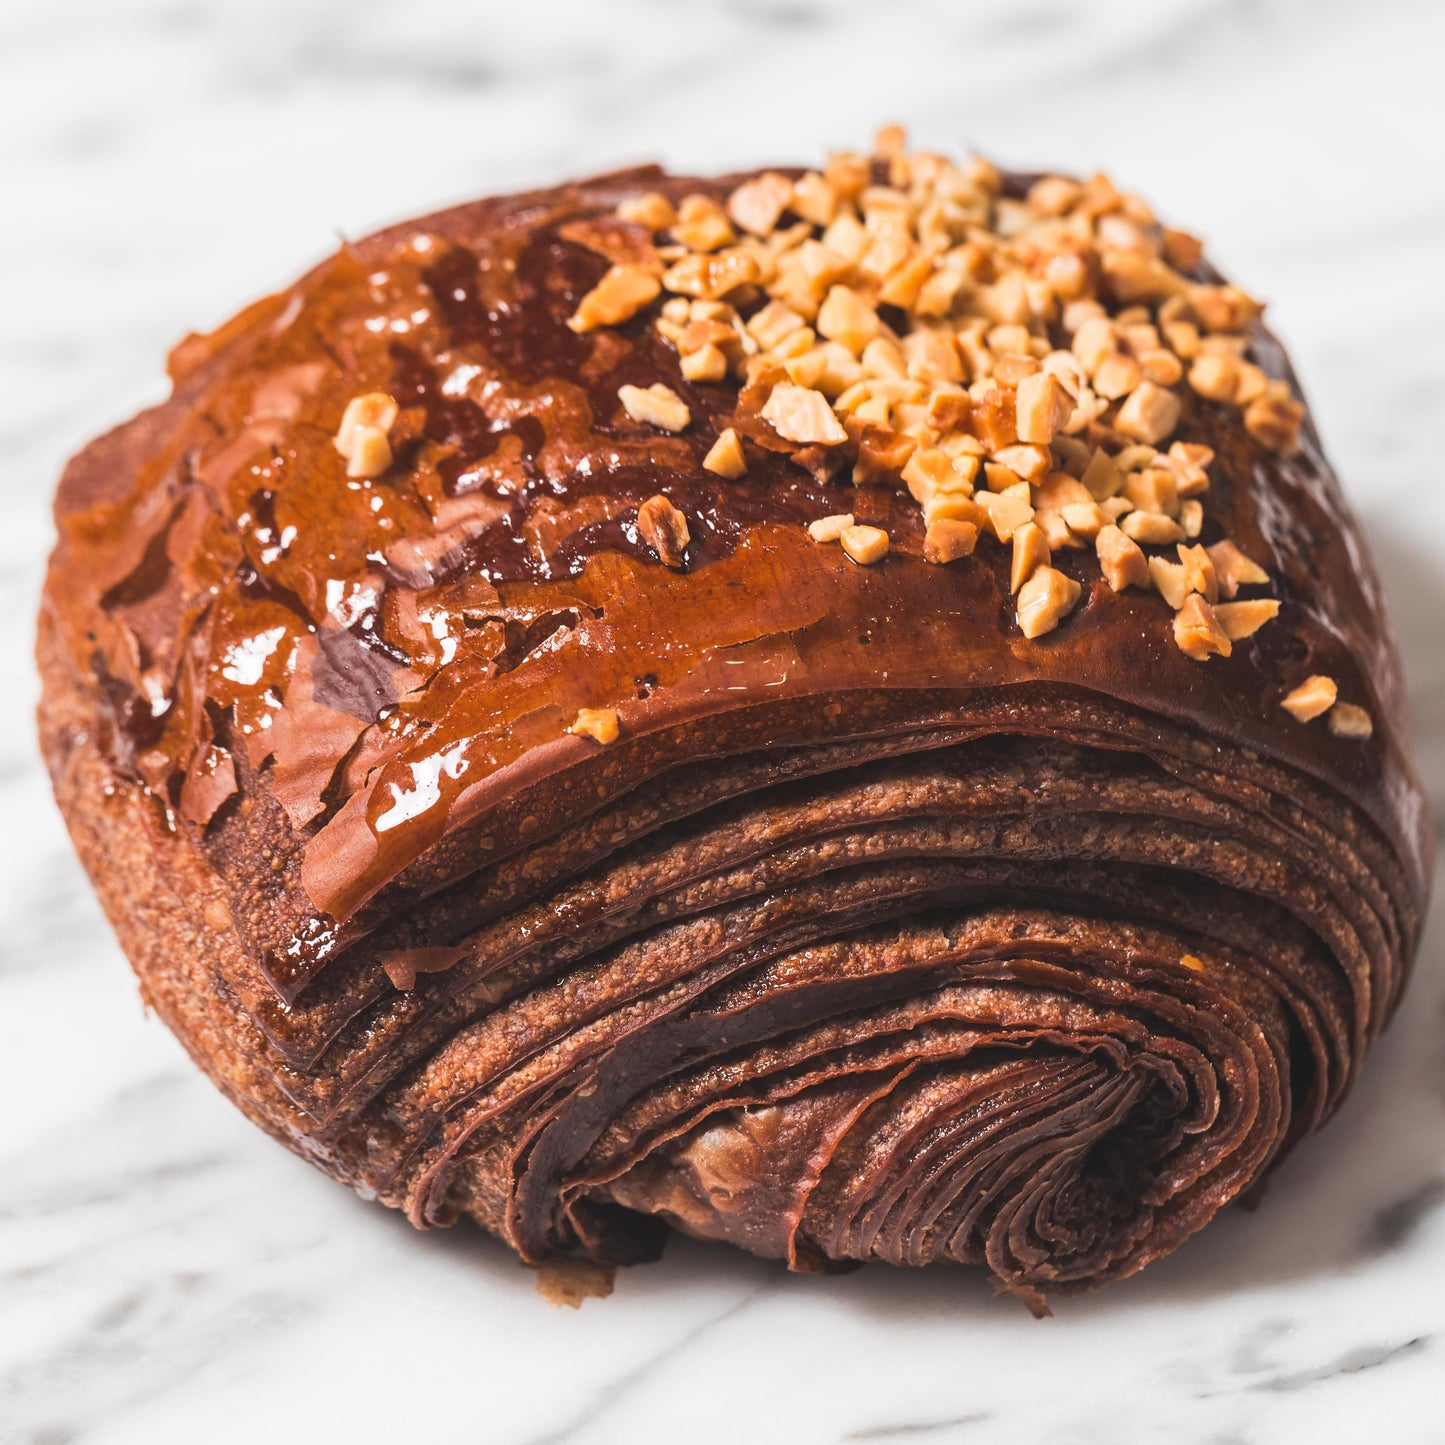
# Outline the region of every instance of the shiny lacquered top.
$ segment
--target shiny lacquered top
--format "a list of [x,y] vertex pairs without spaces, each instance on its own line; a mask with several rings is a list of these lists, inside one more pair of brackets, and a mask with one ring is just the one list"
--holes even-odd
[[[203,835],[256,789],[278,800],[305,856],[301,876],[319,927],[350,916],[447,833],[538,777],[615,748],[621,768],[658,766],[645,740],[686,725],[691,754],[735,750],[734,721],[746,715],[755,742],[759,707],[815,701],[817,729],[844,737],[857,730],[851,697],[1043,683],[1099,692],[1237,741],[1312,773],[1357,800],[1421,874],[1425,818],[1406,754],[1399,673],[1371,566],[1307,420],[1293,456],[1263,446],[1234,409],[1182,388],[1177,438],[1214,451],[1198,543],[1230,539],[1269,574],[1254,595],[1281,603],[1277,620],[1205,662],[1185,654],[1170,631],[1170,605],[1157,590],[1113,590],[1090,546],[1054,547],[1051,563],[1077,598],[1046,636],[1023,635],[1010,550],[990,537],[945,564],[924,557],[929,520],[897,468],[855,467],[860,434],[829,450],[780,442],[761,417],[776,371],[690,380],[660,318],[666,292],[616,324],[578,328],[577,309],[640,234],[617,208],[642,196],[727,198],[745,178],[677,179],[646,168],[554,190],[466,205],[346,246],[295,285],[173,353],[174,399],[96,444],[73,463],[61,490],[49,605],[63,613],[71,648],[104,697],[110,750],[121,770],[152,791],[177,825]],[[359,476],[336,442],[349,403],[372,393],[394,399],[385,469]],[[1285,712],[1280,699],[1319,674],[1373,721],[1373,736],[1346,736]],[[808,523],[845,513],[888,534],[888,554],[868,565],[808,534]],[[661,495],[687,520],[686,552],[667,566],[638,520],[639,504]],[[688,425],[669,431],[631,414],[621,393],[660,384],[687,405]],[[1252,321],[1247,358],[1270,377],[1290,379],[1279,347]],[[747,470],[731,478],[703,465],[728,427],[740,436]],[[617,742],[569,730],[585,708],[618,715]],[[730,298],[745,318],[769,298],[747,286]],[[1030,182],[1002,177],[1000,195],[1021,196]],[[1037,326],[1061,345],[1057,317]]]

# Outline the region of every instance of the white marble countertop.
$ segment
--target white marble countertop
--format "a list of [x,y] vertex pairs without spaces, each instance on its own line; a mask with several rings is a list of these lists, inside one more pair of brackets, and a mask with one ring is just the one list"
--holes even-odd
[[613,1300],[574,1312],[548,1309],[509,1253],[469,1228],[425,1236],[348,1195],[265,1139],[214,1093],[159,1024],[143,1016],[132,980],[71,853],[33,749],[30,625],[49,536],[48,495],[65,455],[160,394],[164,350],[308,265],[345,234],[457,199],[657,156],[683,169],[815,156],[898,117],[926,144],[1075,169],[1101,166],[1207,237],[1220,264],[1272,304],[1386,577],[1411,676],[1420,759],[1439,817],[1445,816],[1445,491],[1438,429],[1445,414],[1443,9],[1417,0],[1174,0],[1145,4],[923,0],[553,0],[541,5],[319,0],[10,0],[0,6],[0,597],[5,688],[0,745],[0,1439],[37,1445],[441,1438],[494,1445],[636,1441],[1209,1442],[1234,1445],[1353,1440],[1368,1430],[1408,1444],[1445,1440],[1445,912],[1438,908],[1403,1010],[1341,1115],[1282,1170],[1257,1214],[1232,1211],[1169,1260],[1040,1324],[967,1272],[868,1271],[821,1280],[683,1241],[660,1264],[623,1273]]

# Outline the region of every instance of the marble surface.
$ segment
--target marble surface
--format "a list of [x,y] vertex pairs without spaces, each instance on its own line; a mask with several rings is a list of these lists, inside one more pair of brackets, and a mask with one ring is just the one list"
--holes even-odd
[[577,1313],[548,1309],[509,1253],[467,1228],[426,1236],[351,1197],[262,1137],[214,1093],[139,1002],[128,971],[72,857],[33,750],[28,635],[50,530],[47,495],[64,457],[89,436],[159,396],[165,348],[311,263],[344,234],[453,200],[653,156],[696,169],[816,155],[898,117],[926,144],[1111,173],[1208,237],[1218,262],[1271,303],[1382,566],[1411,676],[1420,758],[1439,818],[1445,810],[1445,499],[1437,428],[1445,411],[1445,176],[1438,163],[1445,111],[1437,69],[1445,12],[1424,0],[1178,0],[1151,4],[776,0],[553,0],[545,5],[317,0],[0,0],[0,597],[5,688],[0,719],[0,1441],[98,1444],[436,1437],[495,1445],[628,1441],[1229,1442],[1345,1441],[1371,1429],[1407,1443],[1445,1439],[1445,912],[1437,909],[1406,1004],[1342,1114],[1279,1174],[1257,1214],[1236,1210],[1146,1274],[1037,1323],[972,1274],[871,1271],[819,1280],[685,1242]]

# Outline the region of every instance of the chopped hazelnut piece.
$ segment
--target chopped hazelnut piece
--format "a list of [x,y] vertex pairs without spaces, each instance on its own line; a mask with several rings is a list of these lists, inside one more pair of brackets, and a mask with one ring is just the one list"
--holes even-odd
[[1139,386],[1143,378],[1140,366],[1133,358],[1120,353],[1114,353],[1104,358],[1094,373],[1093,381],[1094,389],[1099,395],[1111,400],[1126,396]]
[[1327,720],[1330,732],[1337,737],[1356,740],[1365,740],[1373,735],[1373,722],[1368,712],[1358,705],[1337,701],[1329,710]]
[[618,205],[617,214],[620,219],[642,225],[654,233],[671,228],[676,218],[676,212],[670,201],[659,193],[651,192],[638,197],[626,199]]
[[724,211],[712,198],[699,194],[685,196],[678,207],[676,218],[670,229],[675,239],[693,252],[710,252],[730,244],[736,237]]
[[1042,531],[1036,523],[1031,521],[1018,528],[1013,534],[1010,591],[1016,594],[1039,566],[1048,566],[1051,559],[1050,549]]
[[1101,528],[1096,538],[1096,552],[1105,578],[1112,590],[1118,592],[1130,586],[1148,588],[1150,577],[1146,556],[1137,544],[1114,525],[1107,525]]
[[1205,661],[1212,655],[1227,657],[1231,654],[1232,646],[1229,638],[1218,621],[1209,603],[1199,593],[1190,593],[1174,618],[1174,635],[1176,643],[1185,654],[1196,661]]
[[830,515],[811,522],[807,529],[811,539],[818,543],[830,543],[839,541],[844,532],[855,525],[855,519],[852,513]]
[[1245,428],[1254,439],[1270,450],[1283,455],[1290,455],[1298,449],[1298,435],[1304,416],[1304,406],[1289,398],[1276,398],[1266,394],[1251,401],[1246,408],[1243,417]]
[[1025,494],[1028,490],[1027,483],[1020,483],[1017,488],[1010,488],[1003,493],[988,491],[975,493],[975,503],[983,509],[991,529],[999,542],[1010,542],[1015,531],[1033,519],[1034,511],[1030,500]]
[[637,529],[640,536],[657,554],[663,564],[674,569],[682,567],[690,540],[690,530],[685,516],[665,495],[657,494],[644,501],[639,507],[637,517]]
[[1191,594],[1186,580],[1184,566],[1157,556],[1148,558],[1149,577],[1155,588],[1173,610],[1178,611]]
[[347,475],[354,479],[368,479],[381,475],[390,468],[393,459],[388,434],[399,413],[398,403],[386,393],[370,393],[355,397],[348,403],[334,441],[337,451],[348,460]]
[[1144,545],[1164,545],[1184,540],[1184,532],[1177,522],[1162,514],[1136,510],[1125,514],[1118,524],[1127,537]]
[[1239,363],[1234,357],[1214,352],[1207,352],[1199,355],[1194,361],[1188,374],[1188,383],[1197,394],[1215,402],[1228,403],[1234,399],[1239,384]]
[[736,479],[747,471],[746,461],[739,436],[733,428],[727,428],[720,433],[705,457],[702,464],[705,469],[727,479]]
[[1280,705],[1299,721],[1307,722],[1332,708],[1337,701],[1337,685],[1333,679],[1325,675],[1312,675],[1288,694]]
[[587,332],[602,326],[616,325],[629,319],[658,296],[661,290],[661,282],[653,273],[635,265],[613,265],[594,288],[583,297],[567,325],[574,331]]
[[1212,604],[1217,601],[1218,595],[1217,579],[1212,562],[1206,550],[1200,545],[1188,546],[1179,543],[1177,550],[1179,560],[1184,569],[1186,587],[1202,595]]
[[1259,599],[1246,601],[1217,603],[1214,610],[1219,623],[1231,641],[1238,641],[1249,637],[1267,622],[1275,618],[1280,610],[1279,601]]
[[1249,558],[1231,540],[1225,539],[1206,548],[1215,569],[1221,595],[1227,598],[1233,598],[1241,585],[1254,585],[1269,582],[1268,573]]
[[924,536],[923,554],[927,562],[942,565],[969,556],[974,550],[979,533],[978,528],[973,522],[943,517],[929,523]]
[[691,418],[689,408],[678,395],[662,383],[655,383],[645,389],[630,384],[620,387],[618,394],[625,410],[632,419],[671,432],[681,431],[689,425]]
[[739,227],[756,235],[766,237],[773,232],[782,214],[793,202],[794,185],[785,177],[775,172],[767,172],[744,183],[731,193],[727,203],[727,213]]
[[1181,402],[1176,394],[1145,380],[1134,390],[1123,404],[1115,421],[1116,429],[1126,435],[1151,444],[1161,441],[1171,433],[1178,423],[1181,412]]
[[353,432],[347,470],[348,477],[362,479],[374,478],[386,472],[392,464],[393,456],[387,433],[378,426],[359,426]]
[[824,229],[830,224],[837,212],[838,196],[832,184],[817,172],[808,172],[795,183],[791,206],[795,213],[811,224]]
[[859,355],[870,340],[877,335],[881,324],[876,314],[855,291],[846,286],[835,285],[830,288],[817,316],[817,331],[823,336],[839,342],[855,355]]
[[1033,639],[1053,630],[1078,602],[1082,589],[1080,584],[1050,566],[1042,566],[1035,571],[1019,590],[1017,605],[1018,625],[1026,638]]
[[839,538],[843,550],[850,559],[860,565],[872,565],[881,560],[889,551],[889,538],[887,532],[877,527],[855,524],[843,530]]
[[709,343],[697,350],[684,354],[681,359],[680,368],[684,377],[691,381],[721,381],[727,376],[728,364],[726,355],[716,345]]
[[619,732],[619,713],[613,708],[596,709],[585,707],[580,709],[575,720],[568,729],[569,734],[592,736],[598,743],[609,744],[617,739]]
[[1016,428],[1021,442],[1047,446],[1073,410],[1073,400],[1055,376],[1043,371],[1025,377],[1018,383],[1015,400]]
[[1052,459],[1048,448],[1021,443],[999,449],[994,454],[995,461],[1018,477],[1030,482],[1041,482],[1049,473]]
[[760,413],[785,440],[808,444],[835,445],[847,440],[847,435],[822,392],[789,383],[778,383],[773,389]]

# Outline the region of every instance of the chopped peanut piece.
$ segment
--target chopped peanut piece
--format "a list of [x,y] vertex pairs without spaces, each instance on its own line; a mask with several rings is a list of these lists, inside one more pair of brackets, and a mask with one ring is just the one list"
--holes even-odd
[[1304,416],[1304,406],[1289,398],[1277,398],[1265,395],[1253,400],[1246,407],[1243,420],[1246,429],[1253,438],[1268,449],[1282,455],[1292,455],[1298,448],[1298,435]]
[[1039,566],[1049,566],[1051,558],[1050,548],[1039,525],[1032,521],[1025,524],[1014,532],[1012,540],[1013,547],[1010,586],[1010,591],[1016,594]]
[[1046,447],[1020,443],[1012,446],[1002,448],[994,453],[995,461],[1023,480],[1036,483],[1043,481],[1050,471],[1052,458]]
[[728,364],[726,355],[716,345],[709,343],[699,349],[683,355],[680,362],[680,368],[684,377],[691,381],[721,381],[727,376]]
[[584,296],[567,324],[575,332],[589,332],[601,326],[616,325],[629,319],[658,296],[661,290],[661,282],[654,274],[640,267],[631,265],[614,265],[591,291]]
[[1337,701],[1337,685],[1333,679],[1325,675],[1312,675],[1287,695],[1280,705],[1299,721],[1308,722],[1332,708]]
[[1169,606],[1176,611],[1183,607],[1188,597],[1192,595],[1188,586],[1183,565],[1157,556],[1148,558],[1147,564],[1150,581]]
[[1096,536],[1096,551],[1104,577],[1113,591],[1117,592],[1131,586],[1147,589],[1150,579],[1148,563],[1145,555],[1138,545],[1115,525],[1105,525]]
[[1048,565],[1037,569],[1019,591],[1017,605],[1018,625],[1026,638],[1033,639],[1055,629],[1063,618],[1073,609],[1081,596],[1081,584]]
[[1279,601],[1260,599],[1251,601],[1223,602],[1215,605],[1214,610],[1219,623],[1231,641],[1238,641],[1249,637],[1267,622],[1272,620],[1278,615],[1280,608]]
[[1164,545],[1184,540],[1184,532],[1177,522],[1162,514],[1135,510],[1124,515],[1118,525],[1128,538],[1144,545]]
[[791,205],[794,212],[811,225],[825,229],[835,217],[839,202],[838,194],[831,183],[817,172],[808,172],[795,183]]
[[743,476],[747,469],[746,461],[739,436],[733,428],[726,428],[719,435],[702,462],[704,469],[731,480]]
[[1337,737],[1355,740],[1365,740],[1373,735],[1373,724],[1370,715],[1364,708],[1346,702],[1336,702],[1329,710],[1327,717],[1330,732]]
[[855,525],[855,519],[852,513],[832,515],[810,522],[807,529],[812,541],[819,543],[839,542],[844,532]]
[[1073,410],[1073,400],[1055,375],[1041,371],[1025,377],[1018,383],[1015,402],[1016,426],[1020,442],[1047,446]]
[[690,539],[690,530],[685,516],[665,495],[657,494],[643,502],[638,509],[637,528],[639,534],[667,567],[682,568]]
[[1061,510],[1062,519],[1072,533],[1087,540],[1093,540],[1108,521],[1106,515],[1098,504],[1091,501],[1068,503]]
[[847,436],[824,395],[819,391],[788,383],[778,383],[773,389],[761,413],[779,435],[787,440],[808,444],[836,445],[846,440]]
[[785,177],[775,172],[767,172],[743,184],[733,191],[727,202],[727,213],[736,224],[744,230],[765,238],[773,232],[782,214],[793,203],[794,185]]
[[1227,598],[1233,598],[1241,585],[1253,585],[1267,583],[1269,579],[1267,572],[1243,553],[1234,543],[1225,539],[1206,548],[1215,569],[1221,595]]
[[1234,399],[1239,383],[1239,363],[1234,357],[1214,352],[1207,352],[1198,356],[1188,374],[1188,383],[1195,392],[1209,400],[1221,403],[1229,403]]
[[1218,621],[1209,603],[1197,593],[1190,593],[1177,613],[1174,622],[1174,638],[1181,651],[1194,660],[1203,662],[1213,655],[1229,657],[1232,650],[1231,641]]
[[729,244],[735,239],[735,234],[722,207],[711,198],[700,194],[693,194],[683,198],[678,208],[676,218],[670,229],[675,239],[693,252],[711,252]]
[[632,385],[623,385],[619,390],[618,395],[628,416],[636,421],[656,426],[664,431],[675,432],[683,430],[690,424],[691,417],[689,409],[678,395],[662,383],[655,383],[645,389]]
[[353,432],[346,476],[356,479],[370,479],[382,475],[391,467],[393,460],[392,450],[386,431],[376,426],[358,426]]
[[654,233],[671,228],[676,219],[676,213],[672,203],[659,193],[654,192],[625,200],[618,205],[617,214],[620,219],[642,225]]
[[1202,595],[1212,604],[1218,599],[1218,584],[1212,561],[1204,548],[1198,545],[1190,546],[1179,544],[1177,548],[1178,557],[1184,569],[1186,587]]
[[613,708],[594,709],[585,707],[580,709],[575,720],[568,729],[570,734],[590,736],[600,743],[609,745],[619,736],[619,713]]
[[394,424],[399,413],[398,403],[386,393],[369,393],[353,397],[348,403],[334,441],[337,451],[349,460],[352,456],[357,432],[363,428],[378,430],[385,436]]
[[1015,531],[1032,520],[1034,516],[1034,510],[1028,497],[1022,494],[1028,490],[1027,483],[1019,483],[1021,491],[1011,488],[1002,493],[989,491],[976,493],[974,499],[976,505],[982,507],[991,530],[999,542],[1010,542]]
[[881,560],[889,551],[889,538],[887,532],[877,527],[854,524],[843,531],[839,539],[844,552],[851,560],[860,565],[871,565]]
[[833,285],[817,314],[817,329],[820,335],[843,344],[853,355],[860,355],[864,348],[878,333],[881,325],[875,311],[864,302],[857,292],[846,286]]
[[1178,423],[1181,412],[1181,402],[1176,394],[1151,382],[1145,381],[1132,391],[1120,409],[1115,424],[1117,430],[1140,441],[1152,444],[1161,441],[1170,434]]
[[926,561],[934,564],[943,565],[971,555],[975,547],[980,530],[973,522],[942,517],[929,523],[925,532],[923,552]]
[[1143,379],[1141,368],[1133,358],[1119,353],[1113,353],[1105,358],[1096,369],[1093,379],[1094,391],[1111,401],[1125,396],[1137,389]]

